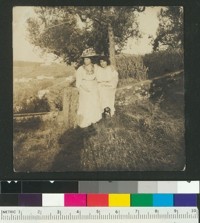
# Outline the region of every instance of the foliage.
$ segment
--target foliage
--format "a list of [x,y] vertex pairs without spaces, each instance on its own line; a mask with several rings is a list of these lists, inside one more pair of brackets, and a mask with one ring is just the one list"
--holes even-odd
[[46,112],[50,111],[50,107],[48,102],[46,98],[39,99],[38,97],[33,97],[30,99],[25,99],[21,101],[17,104],[18,105],[14,104],[13,112],[17,114],[23,113],[27,113],[42,112]]
[[[73,43],[77,41],[77,36],[80,31],[76,25],[76,21],[75,17],[68,13],[66,13],[62,7],[36,7],[35,10],[37,17],[30,18],[27,20],[28,26],[29,39],[32,44],[40,48],[45,52],[49,53],[53,53],[59,57],[61,57],[65,54],[73,53],[70,51],[76,51],[76,48],[72,49],[73,46],[68,43],[72,42]],[[62,30],[62,35],[60,35],[60,30]],[[61,23],[63,25],[56,26]],[[81,41],[79,45],[81,48]],[[81,32],[80,35],[81,37]],[[68,58],[63,58],[66,59]]]
[[138,56],[131,55],[125,54],[121,54],[116,56],[117,69],[119,73],[119,77],[120,79],[124,79],[133,78],[137,80],[146,80],[147,78],[147,68],[144,66],[142,57]]
[[45,89],[44,86],[43,81],[39,81],[41,82],[37,82],[37,86],[35,88],[35,85],[30,83],[27,87],[28,88],[20,88],[21,85],[17,84],[14,85],[17,85],[14,90],[14,100],[13,109],[14,113],[24,113],[41,112],[45,112],[58,110],[60,111],[62,110],[63,96],[63,92],[64,88],[68,86],[68,83],[62,81],[62,82],[48,87],[48,93],[44,94],[44,96],[38,98],[38,94],[39,90]]
[[159,21],[159,25],[156,38],[153,41],[153,49],[155,50],[162,49],[164,46],[164,49],[171,48],[171,49],[175,48],[179,49],[183,49],[183,36],[184,38],[183,29],[183,7],[177,6],[167,6],[169,7],[162,8],[159,15],[158,14]]
[[115,38],[114,39],[118,49],[119,53],[123,47],[126,43],[127,40],[130,36],[135,37],[139,37],[140,35],[138,27],[137,18],[135,11],[142,11],[145,9],[142,7],[112,7],[102,7],[90,7],[90,11],[86,8],[81,8],[84,14],[86,14],[89,19],[89,23],[92,21],[90,28],[93,28],[88,40],[88,45],[95,48],[99,53],[109,54],[108,49],[109,45],[108,34],[108,24],[111,24],[114,34]]
[[97,6],[93,7],[89,6],[68,6],[66,7],[36,7],[35,10],[37,17],[29,18],[27,22],[28,24],[29,41],[34,45],[42,49],[44,52],[53,53],[59,57],[63,58],[65,62],[70,63],[78,60],[83,50],[88,47],[94,47],[97,52],[100,53],[108,54],[108,31],[107,33],[108,24],[111,24],[114,34],[114,40],[120,52],[128,37],[138,37],[139,33],[137,19],[137,12],[143,11],[145,7],[137,7],[128,6],[130,7]]
[[160,51],[147,54],[143,56],[144,65],[148,68],[148,74],[149,78],[162,75],[170,72],[177,71],[184,68],[183,59],[183,54],[180,54],[180,52],[175,50],[166,50],[164,51]]

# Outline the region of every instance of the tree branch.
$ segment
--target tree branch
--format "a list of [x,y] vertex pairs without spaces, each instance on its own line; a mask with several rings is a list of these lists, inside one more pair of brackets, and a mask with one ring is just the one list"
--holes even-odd
[[44,30],[44,32],[45,32],[52,28],[63,25],[69,22],[65,22],[63,23],[62,23],[55,25],[49,27]]

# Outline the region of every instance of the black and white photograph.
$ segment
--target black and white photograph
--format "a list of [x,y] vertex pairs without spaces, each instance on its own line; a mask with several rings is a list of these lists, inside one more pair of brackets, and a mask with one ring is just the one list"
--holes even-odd
[[13,11],[12,33],[13,37],[13,172],[70,172],[82,171],[86,172],[111,171],[184,171],[186,167],[185,134],[184,65],[184,8],[179,6],[37,6],[14,6]]

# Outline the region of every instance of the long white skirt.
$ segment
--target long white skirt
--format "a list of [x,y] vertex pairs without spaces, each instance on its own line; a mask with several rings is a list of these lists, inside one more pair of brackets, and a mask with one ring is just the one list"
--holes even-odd
[[88,83],[86,82],[85,84],[90,91],[88,92],[81,88],[79,90],[79,97],[78,116],[78,125],[82,128],[88,127],[90,125],[97,122],[101,119],[102,115],[100,104],[100,100],[99,95],[97,84],[91,82],[94,82],[92,81],[88,81]]
[[114,107],[115,101],[115,94],[116,90],[115,88],[100,86],[99,87],[100,100],[101,108],[102,113],[104,110],[104,108],[109,107],[111,110],[111,116],[114,115],[115,111],[115,105]]

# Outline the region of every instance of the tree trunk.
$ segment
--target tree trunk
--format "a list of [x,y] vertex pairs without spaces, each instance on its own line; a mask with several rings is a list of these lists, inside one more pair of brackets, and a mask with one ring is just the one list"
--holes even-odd
[[110,23],[108,25],[108,29],[109,45],[109,52],[111,65],[115,67],[116,68],[115,52],[115,43],[113,29]]

